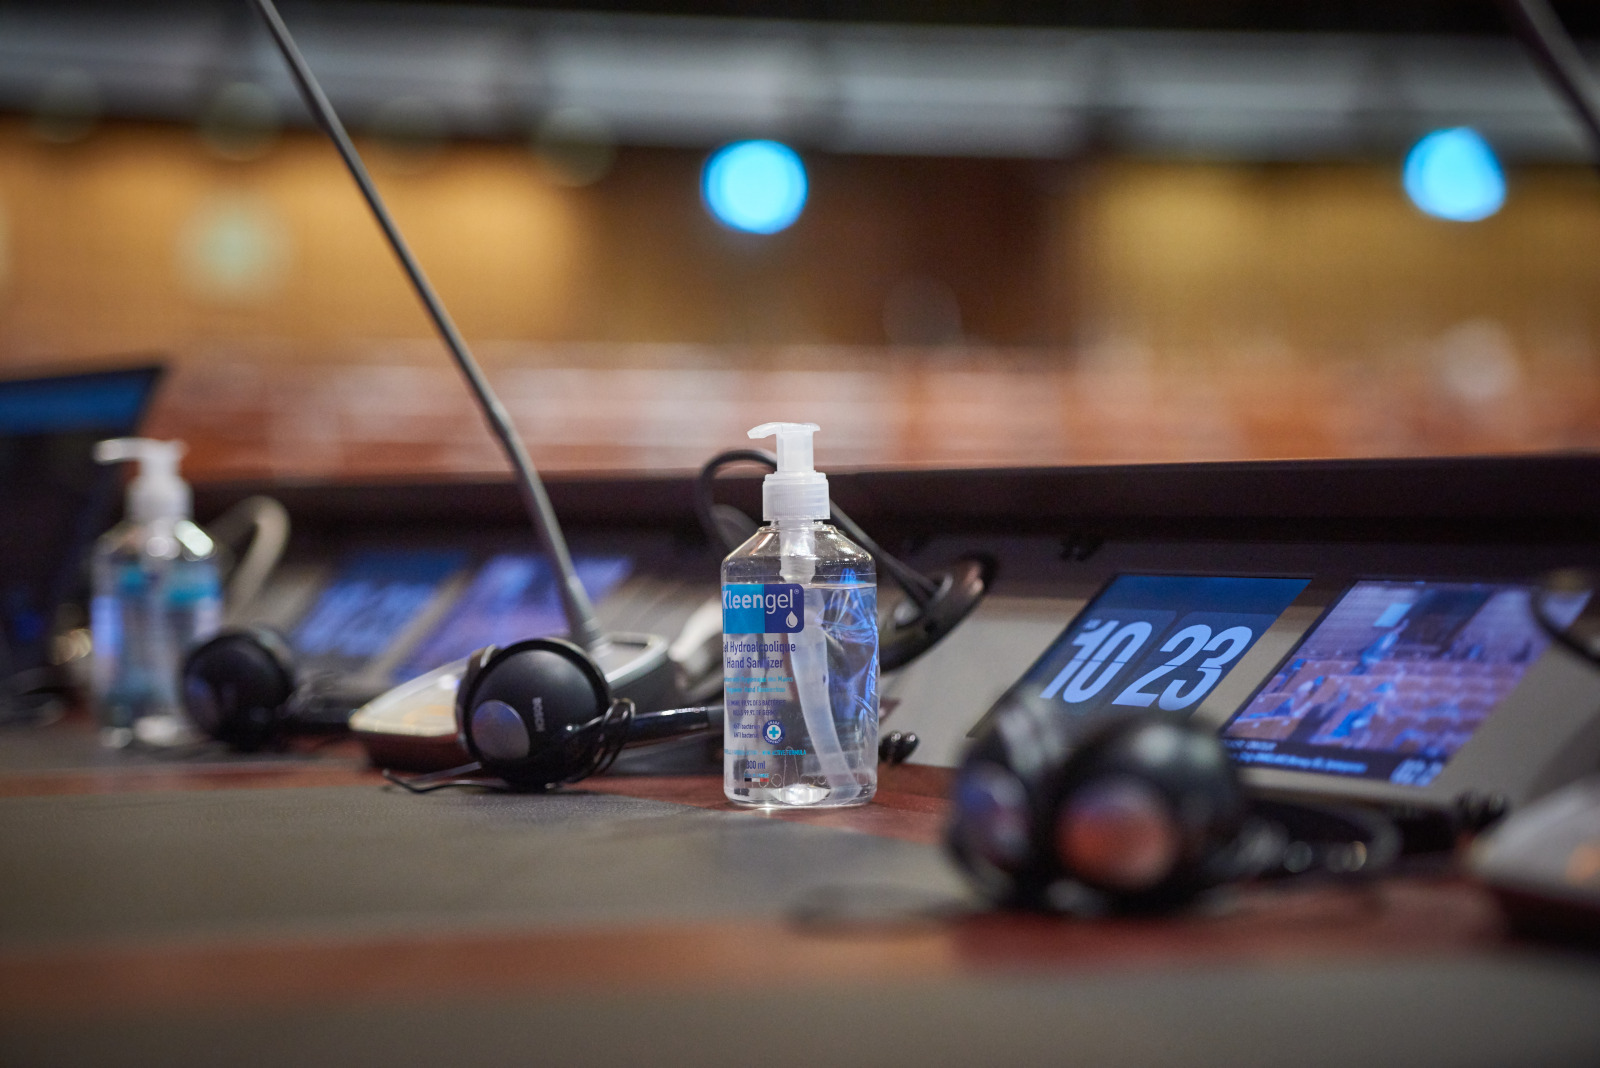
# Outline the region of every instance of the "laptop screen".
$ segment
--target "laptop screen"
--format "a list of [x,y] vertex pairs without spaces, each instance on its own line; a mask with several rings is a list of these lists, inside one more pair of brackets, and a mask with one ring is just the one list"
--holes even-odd
[[0,381],[0,699],[10,690],[18,675],[47,664],[50,633],[56,608],[73,594],[84,557],[96,536],[114,516],[119,473],[95,463],[91,451],[98,440],[137,433],[161,368],[147,366],[123,369]]

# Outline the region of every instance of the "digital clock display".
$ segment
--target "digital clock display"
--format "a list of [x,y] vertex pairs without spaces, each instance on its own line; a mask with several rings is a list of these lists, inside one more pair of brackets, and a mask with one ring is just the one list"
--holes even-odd
[[1158,710],[1170,713],[1190,714],[1309,584],[1309,579],[1191,576],[1123,575],[1114,579],[1077,617],[997,704],[996,711],[1017,704],[1086,723],[1112,715]]

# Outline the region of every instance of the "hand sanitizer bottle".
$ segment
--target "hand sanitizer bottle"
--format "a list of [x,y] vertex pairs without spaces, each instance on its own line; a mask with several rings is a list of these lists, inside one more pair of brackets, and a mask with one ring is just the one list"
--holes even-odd
[[722,562],[725,699],[724,784],[726,796],[735,803],[762,806],[840,806],[866,803],[876,792],[878,730],[876,580],[873,558],[831,526],[827,477],[813,469],[812,434],[819,429],[815,424],[767,423],[750,430],[751,439],[777,436],[778,471],[767,476],[763,488],[764,526]]
[[136,460],[142,465],[128,487],[126,520],[98,539],[92,559],[92,695],[105,743],[119,748],[137,741],[152,745],[174,745],[198,737],[183,715],[178,690],[182,659],[190,645],[215,633],[221,622],[221,595],[212,539],[190,520],[193,493],[177,472],[184,443],[130,438],[98,442],[94,456],[100,464]]

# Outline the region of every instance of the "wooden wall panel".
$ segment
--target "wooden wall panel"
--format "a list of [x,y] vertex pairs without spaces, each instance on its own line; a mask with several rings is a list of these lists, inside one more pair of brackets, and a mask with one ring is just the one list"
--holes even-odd
[[[710,220],[698,199],[699,152],[626,149],[603,180],[584,189],[556,185],[525,145],[464,143],[418,158],[368,144],[375,174],[422,261],[501,388],[543,465],[559,467],[688,467],[769,417],[813,418],[828,429],[820,454],[836,465],[1034,463],[1505,451],[1600,446],[1595,300],[1600,287],[1600,190],[1586,170],[1514,170],[1504,212],[1472,226],[1426,219],[1403,199],[1396,163],[1253,166],[1101,159],[1070,162],[809,156],[813,199],[793,229],[767,238],[732,233]],[[188,127],[110,123],[77,145],[43,144],[16,118],[0,122],[0,365],[8,373],[129,353],[164,352],[175,369],[150,429],[194,441],[191,469],[201,476],[498,471],[501,463],[332,150],[310,133],[290,133],[247,164],[216,157]],[[935,337],[897,336],[895,323],[927,313]]]

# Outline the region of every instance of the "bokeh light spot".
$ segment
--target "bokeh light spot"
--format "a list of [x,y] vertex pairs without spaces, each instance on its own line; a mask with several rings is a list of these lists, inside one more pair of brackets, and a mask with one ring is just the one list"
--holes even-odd
[[290,257],[288,227],[271,205],[259,197],[235,194],[211,197],[201,204],[190,218],[179,236],[178,255],[181,274],[193,294],[209,300],[234,303],[260,300],[275,294],[283,283]]
[[702,180],[703,195],[708,208],[717,219],[734,229],[761,234],[775,233],[789,227],[800,215],[807,197],[807,181],[805,169],[798,155],[788,147],[775,141],[755,140],[729,144],[711,156],[704,169]]
[[1503,204],[1506,196],[1506,183],[1503,171],[1492,149],[1481,135],[1466,126],[1434,131],[1421,138],[1408,153],[1403,170],[1403,186],[1415,205],[1426,214],[1454,221],[1477,221],[1495,214]]
[[560,108],[546,115],[535,132],[534,148],[546,176],[557,185],[572,187],[588,186],[605,177],[613,166],[617,153],[616,141],[609,124],[601,114],[580,108]]

